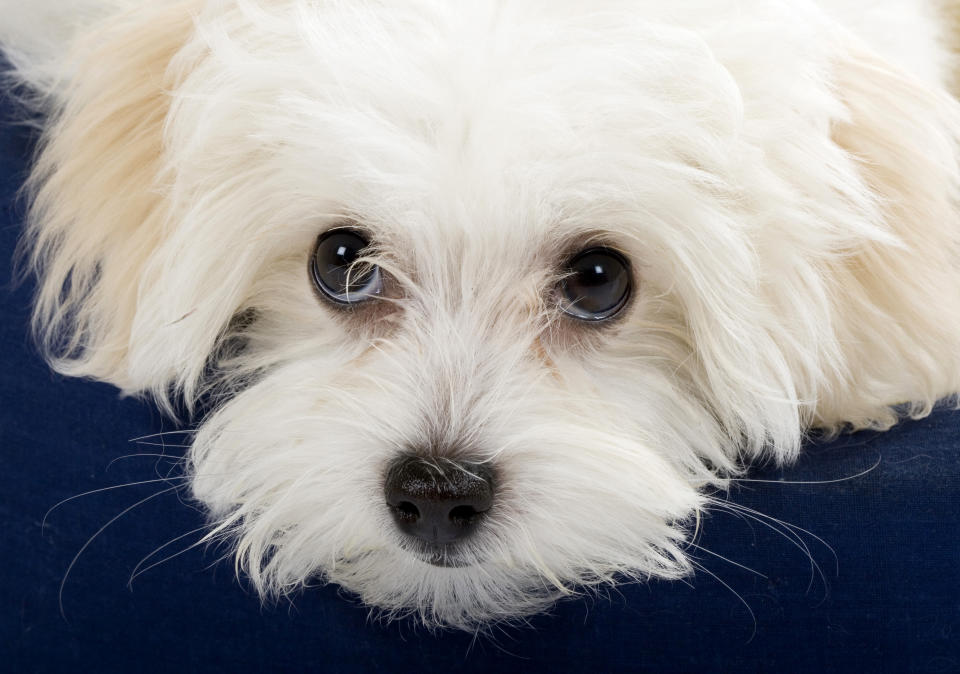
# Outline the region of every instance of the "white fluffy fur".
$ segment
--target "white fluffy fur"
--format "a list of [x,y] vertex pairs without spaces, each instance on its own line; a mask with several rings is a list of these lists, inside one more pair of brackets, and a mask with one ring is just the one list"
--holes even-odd
[[[391,614],[415,612],[427,623],[465,627],[527,614],[580,587],[627,577],[678,577],[692,570],[683,548],[706,489],[724,486],[748,458],[795,458],[806,430],[889,426],[902,402],[917,416],[960,388],[960,302],[957,257],[960,109],[943,84],[953,75],[943,6],[912,0],[680,0],[468,0],[252,0],[86,1],[72,15],[53,0],[0,0],[0,38],[25,80],[47,104],[49,127],[30,184],[34,200],[25,245],[39,283],[34,326],[59,371],[113,382],[127,393],[151,393],[165,406],[211,394],[219,404],[197,431],[190,457],[194,493],[211,511],[216,534],[234,535],[238,562],[263,594],[287,593],[318,577],[342,585]],[[383,469],[399,450],[426,447],[495,463],[500,480],[494,508],[465,568],[430,567],[403,550],[382,500]],[[344,315],[317,301],[305,270],[317,233],[347,217],[369,230],[396,292],[376,310]],[[603,330],[561,316],[551,293],[564,252],[589,239],[617,246],[634,261],[639,287],[626,316]],[[53,41],[48,19],[55,13],[62,26]]]

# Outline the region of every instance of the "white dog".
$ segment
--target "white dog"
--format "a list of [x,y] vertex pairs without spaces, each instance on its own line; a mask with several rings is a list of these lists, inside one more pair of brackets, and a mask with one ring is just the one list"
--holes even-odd
[[536,612],[563,594],[624,578],[681,577],[692,569],[684,548],[709,489],[721,488],[753,457],[795,458],[806,430],[890,426],[904,410],[917,417],[960,388],[960,271],[957,252],[960,108],[950,94],[954,8],[928,0],[187,0],[87,0],[83,2],[0,0],[0,38],[26,94],[47,113],[48,126],[29,186],[33,200],[24,247],[38,282],[34,327],[50,360],[60,372],[112,382],[128,394],[150,394],[169,410],[210,398],[216,405],[196,431],[188,461],[194,495],[210,509],[212,536],[234,540],[237,562],[264,596],[293,592],[315,578],[339,584],[390,615],[414,613],[427,624],[470,627]]

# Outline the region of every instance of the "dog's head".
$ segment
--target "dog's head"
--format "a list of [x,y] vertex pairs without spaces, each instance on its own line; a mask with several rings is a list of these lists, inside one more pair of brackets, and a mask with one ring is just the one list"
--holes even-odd
[[682,576],[691,567],[682,549],[707,487],[721,486],[742,458],[773,447],[781,458],[793,455],[811,415],[824,363],[842,369],[826,335],[835,319],[823,252],[891,236],[871,222],[875,190],[831,130],[838,119],[858,138],[831,75],[837,51],[815,16],[766,16],[783,34],[757,27],[709,33],[700,14],[620,6],[583,13],[577,3],[288,3],[164,3],[123,16],[86,37],[72,58],[77,75],[62,95],[33,179],[36,196],[28,239],[41,280],[36,325],[61,370],[114,382],[126,391],[214,404],[197,431],[190,458],[194,494],[211,509],[216,532],[234,537],[239,562],[263,594],[290,592],[316,577],[343,584],[374,606],[460,627],[528,613],[566,592],[615,577]]

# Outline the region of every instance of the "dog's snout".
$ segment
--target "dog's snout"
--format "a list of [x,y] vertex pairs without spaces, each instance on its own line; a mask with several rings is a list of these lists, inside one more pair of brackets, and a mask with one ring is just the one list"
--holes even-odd
[[429,544],[444,545],[467,538],[475,532],[492,505],[494,494],[493,473],[487,465],[443,460],[436,462],[413,456],[405,456],[395,461],[388,471],[385,483],[386,502],[399,529],[408,535]]

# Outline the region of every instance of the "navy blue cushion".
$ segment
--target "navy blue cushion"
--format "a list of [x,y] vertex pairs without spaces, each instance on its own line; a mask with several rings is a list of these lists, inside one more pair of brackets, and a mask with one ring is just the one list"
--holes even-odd
[[[161,481],[184,451],[175,438],[132,440],[172,429],[149,405],[121,399],[112,387],[53,376],[37,355],[28,338],[29,286],[4,286],[0,296],[0,470],[0,671],[262,671],[429,671],[445,666],[457,671],[778,671],[960,672],[960,489],[959,414],[945,411],[884,433],[860,433],[808,447],[799,464],[789,469],[758,468],[728,496],[732,506],[711,512],[692,551],[705,569],[690,581],[624,586],[601,597],[572,599],[521,628],[498,630],[489,638],[454,632],[430,634],[410,623],[379,624],[368,619],[368,611],[334,587],[316,589],[264,609],[217,550],[191,548],[203,514],[180,499],[177,483]],[[9,264],[20,230],[23,210],[14,201],[35,141],[29,129],[0,124],[0,277],[10,278]],[[172,556],[127,585],[132,573]],[[68,501],[43,518],[61,500],[98,489],[102,491]],[[12,119],[11,104],[0,104],[3,120]]]

